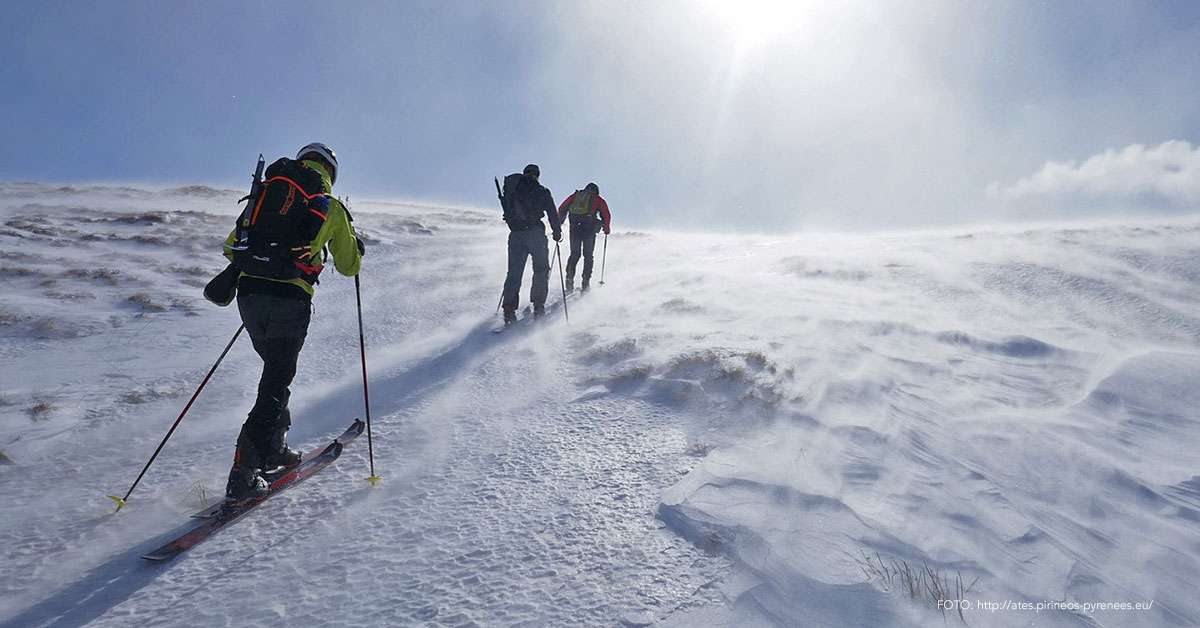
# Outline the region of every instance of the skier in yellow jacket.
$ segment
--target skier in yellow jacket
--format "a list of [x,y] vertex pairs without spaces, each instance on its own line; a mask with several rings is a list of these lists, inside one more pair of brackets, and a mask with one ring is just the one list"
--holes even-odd
[[263,472],[279,466],[290,466],[299,462],[301,455],[287,446],[285,438],[291,423],[288,401],[300,351],[306,338],[311,312],[311,301],[317,279],[324,266],[326,245],[336,270],[342,275],[353,276],[359,272],[364,249],[351,224],[351,218],[343,203],[330,195],[338,170],[337,158],[333,151],[322,143],[312,143],[301,149],[292,165],[310,180],[315,180],[311,172],[319,174],[324,193],[307,194],[295,181],[283,176],[273,177],[296,187],[289,194],[305,194],[305,208],[323,221],[311,242],[304,248],[303,259],[294,263],[298,277],[284,278],[256,275],[252,264],[240,264],[238,254],[247,247],[240,241],[241,221],[224,243],[224,255],[242,270],[237,279],[237,302],[240,315],[256,351],[263,361],[263,371],[258,385],[257,398],[239,434],[226,492],[226,501],[233,502],[264,495],[269,491]]

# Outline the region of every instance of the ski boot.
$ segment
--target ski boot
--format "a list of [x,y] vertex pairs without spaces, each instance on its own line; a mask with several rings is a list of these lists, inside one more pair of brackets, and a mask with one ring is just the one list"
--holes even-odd
[[285,407],[281,412],[278,421],[278,427],[271,437],[268,443],[267,453],[263,466],[263,470],[270,470],[279,467],[290,467],[300,463],[302,457],[301,453],[287,446],[285,438],[291,423],[290,410]]
[[257,465],[259,456],[255,447],[245,435],[244,431],[239,437],[235,453],[235,459],[228,478],[225,499],[225,504],[230,505],[250,499],[262,497],[269,493],[269,485],[261,473],[261,468]]
[[302,459],[302,453],[283,444],[279,449],[272,449],[264,464],[264,469],[271,470],[281,467],[291,467],[300,463]]
[[233,505],[249,499],[254,499],[266,496],[271,490],[266,480],[261,474],[261,469],[252,467],[239,467],[236,463],[230,473],[224,501],[226,505]]
[[588,292],[590,287],[590,278],[584,278],[581,285],[581,294]]
[[251,499],[256,499],[266,496],[270,491],[269,483],[262,476],[258,468],[231,471],[230,477],[228,482],[224,501],[228,505],[236,504]]
[[545,307],[543,303],[535,303],[534,306],[533,315],[535,319],[541,319],[545,314]]
[[517,315],[515,309],[515,307],[505,306],[503,311],[503,315],[504,325],[507,326],[511,325],[517,322]]
[[574,292],[574,276],[567,278],[565,282],[565,289],[566,293],[570,294],[570,293]]

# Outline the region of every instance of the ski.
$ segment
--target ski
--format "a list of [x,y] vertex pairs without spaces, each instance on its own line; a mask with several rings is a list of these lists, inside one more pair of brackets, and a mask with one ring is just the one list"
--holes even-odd
[[[525,328],[538,319],[533,315],[531,306],[527,306],[523,309],[522,314],[518,320],[512,323],[499,325],[501,326],[490,329],[492,333],[499,334],[511,329]],[[546,306],[542,319],[548,319],[562,307],[563,300],[558,300]],[[574,291],[566,295],[567,299],[577,298],[578,294]]]
[[[503,323],[498,327],[491,328],[492,333],[499,334],[511,329],[528,326],[535,318],[532,313],[532,308],[527,306],[523,311],[520,317],[515,321],[511,323]],[[550,308],[547,308],[547,314]]]
[[357,438],[364,430],[366,424],[357,418],[348,430],[326,446],[317,450],[315,455],[309,456],[293,467],[282,469],[269,476],[270,492],[263,496],[230,505],[218,503],[214,513],[186,532],[155,550],[141,556],[145,560],[156,562],[168,561],[208,538],[229,524],[239,519],[270,497],[304,480],[332,463],[340,456],[345,445]]
[[[272,490],[275,490],[277,482],[293,470],[303,466],[324,452],[328,445],[320,445],[304,453],[300,462],[293,466],[274,469],[263,474]],[[354,440],[364,430],[360,421],[356,420],[346,431],[334,440],[345,445]],[[204,519],[216,516],[226,505],[219,499],[216,503],[192,515],[193,518],[200,518]]]

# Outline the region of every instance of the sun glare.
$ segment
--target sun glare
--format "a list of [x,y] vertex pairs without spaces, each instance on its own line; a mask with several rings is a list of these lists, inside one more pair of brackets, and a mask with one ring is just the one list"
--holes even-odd
[[805,3],[798,0],[705,0],[702,5],[735,33],[741,45],[755,46],[767,43],[795,29],[804,11]]

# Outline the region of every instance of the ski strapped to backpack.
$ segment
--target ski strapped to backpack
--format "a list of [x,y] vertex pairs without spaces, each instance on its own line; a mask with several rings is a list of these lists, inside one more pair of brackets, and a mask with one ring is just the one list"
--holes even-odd
[[265,180],[258,181],[264,159],[260,155],[258,168],[249,200],[237,223],[235,242],[231,248],[234,264],[240,271],[250,275],[275,279],[302,279],[314,285],[323,267],[322,251],[312,251],[312,243],[327,219],[330,203],[322,175],[301,161],[281,157],[265,169]]

